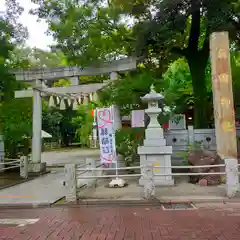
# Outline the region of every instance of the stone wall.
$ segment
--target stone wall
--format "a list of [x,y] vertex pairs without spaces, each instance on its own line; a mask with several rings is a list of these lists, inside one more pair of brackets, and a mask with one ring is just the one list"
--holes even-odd
[[[167,145],[172,146],[173,148],[172,164],[175,165],[179,165],[179,163],[183,162],[183,157],[181,157],[181,152],[183,152],[187,150],[189,144],[191,144],[195,141],[199,142],[201,141],[204,148],[208,149],[213,151],[216,150],[216,144],[215,129],[194,129],[190,127],[189,128],[188,130],[168,130],[164,135],[166,139]],[[237,137],[240,138],[240,128],[237,128]]]

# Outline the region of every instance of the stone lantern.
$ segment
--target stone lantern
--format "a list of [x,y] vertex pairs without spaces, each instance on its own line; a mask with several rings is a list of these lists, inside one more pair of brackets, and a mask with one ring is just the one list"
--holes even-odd
[[[143,102],[148,102],[148,107],[144,112],[150,117],[150,122],[146,129],[144,142],[143,146],[138,146],[138,153],[140,156],[140,165],[150,165],[157,166],[163,168],[154,168],[153,170],[154,174],[171,174],[171,164],[172,146],[166,146],[166,141],[163,134],[163,130],[157,119],[159,114],[163,111],[159,106],[159,101],[161,101],[165,98],[154,90],[154,86],[152,84],[150,93],[146,94],[145,96],[141,98]],[[154,176],[153,180],[155,186],[166,185],[173,185],[174,183],[171,175],[167,176]],[[140,185],[144,185],[143,178],[140,178],[139,183]]]

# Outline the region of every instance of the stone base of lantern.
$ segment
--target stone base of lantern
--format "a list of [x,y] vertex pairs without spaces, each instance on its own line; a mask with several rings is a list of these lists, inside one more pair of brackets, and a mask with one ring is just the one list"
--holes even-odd
[[[167,186],[174,185],[174,181],[171,175],[167,175],[168,174],[172,174],[171,163],[172,147],[170,146],[140,146],[138,149],[138,153],[140,156],[140,165],[152,165],[158,167],[162,167],[160,168],[153,168],[154,175],[155,174],[167,174],[165,175],[167,176],[154,176],[153,181],[154,179],[154,185],[157,186]],[[141,177],[139,180],[139,183],[142,187],[144,184],[144,179]]]

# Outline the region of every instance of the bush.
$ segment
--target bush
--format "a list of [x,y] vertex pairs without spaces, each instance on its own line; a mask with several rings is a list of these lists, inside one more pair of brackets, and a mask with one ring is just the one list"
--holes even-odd
[[143,142],[145,130],[144,128],[125,128],[118,130],[116,133],[116,147],[117,153],[123,156],[124,157],[125,165],[128,166],[132,166],[135,162],[138,155],[137,152],[137,148],[138,146],[143,144]]

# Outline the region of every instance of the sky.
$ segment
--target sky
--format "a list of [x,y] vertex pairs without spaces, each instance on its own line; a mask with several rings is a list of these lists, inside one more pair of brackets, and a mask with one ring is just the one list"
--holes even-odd
[[[37,17],[33,16],[28,13],[30,9],[34,8],[38,5],[32,3],[31,0],[22,0],[18,2],[20,2],[22,7],[24,8],[24,11],[19,20],[24,26],[28,28],[29,34],[29,38],[26,42],[26,45],[30,47],[36,47],[44,50],[48,50],[48,45],[52,44],[53,40],[51,36],[47,36],[45,33],[48,28],[47,23],[41,20],[41,22],[37,22]],[[5,10],[4,1],[0,0],[0,12]]]

